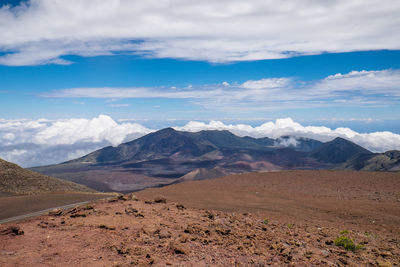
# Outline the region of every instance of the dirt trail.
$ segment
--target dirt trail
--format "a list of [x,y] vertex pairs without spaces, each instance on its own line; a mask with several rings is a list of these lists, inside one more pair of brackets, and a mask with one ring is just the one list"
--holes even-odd
[[111,194],[89,193],[54,193],[50,194],[24,195],[16,195],[0,196],[0,220],[2,220],[13,217],[27,214],[40,211],[47,209],[71,204],[81,202],[99,199],[109,197]]

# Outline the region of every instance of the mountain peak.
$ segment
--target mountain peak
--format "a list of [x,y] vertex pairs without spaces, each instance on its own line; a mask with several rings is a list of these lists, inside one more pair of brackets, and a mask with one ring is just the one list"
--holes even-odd
[[342,142],[343,143],[348,142],[352,143],[352,142],[347,140],[347,139],[341,137],[337,137],[335,138],[331,141],[329,142],[336,142],[337,143]]
[[162,129],[156,132],[176,132],[176,130],[175,129],[171,127],[167,127],[167,128]]
[[366,154],[371,154],[372,152],[350,141],[340,137],[337,137],[331,141],[325,143],[318,148],[311,152],[311,155],[315,158],[321,161],[328,163],[343,163],[353,157],[357,155]]

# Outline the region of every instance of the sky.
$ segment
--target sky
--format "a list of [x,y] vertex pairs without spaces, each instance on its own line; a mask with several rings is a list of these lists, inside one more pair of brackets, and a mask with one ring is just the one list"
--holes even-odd
[[76,0],[72,1],[52,0],[38,0],[20,1],[0,0],[0,157],[26,167],[57,163],[78,157],[107,145],[117,145],[165,127],[174,127],[180,130],[228,129],[239,135],[278,137],[284,134],[314,138],[326,142],[340,135],[377,153],[400,148],[400,3],[396,0],[333,0],[325,1],[307,0],[281,1],[275,0],[221,1]]

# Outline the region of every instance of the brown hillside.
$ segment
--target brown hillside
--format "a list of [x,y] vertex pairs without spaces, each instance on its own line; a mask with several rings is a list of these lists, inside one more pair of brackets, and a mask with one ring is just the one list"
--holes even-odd
[[77,184],[72,182],[62,180],[48,176],[37,173],[29,170],[24,169],[15,164],[8,162],[4,160],[0,159],[0,192],[6,192],[18,194],[36,194],[54,192],[95,192],[94,190],[82,185]]

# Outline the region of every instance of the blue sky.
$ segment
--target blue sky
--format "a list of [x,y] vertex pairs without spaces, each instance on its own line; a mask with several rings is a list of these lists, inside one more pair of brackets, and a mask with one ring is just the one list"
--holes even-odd
[[[331,103],[328,98],[326,105],[309,106],[305,103],[293,108],[289,102],[286,106],[257,111],[242,109],[225,111],[195,103],[194,98],[132,97],[99,98],[95,97],[44,97],[42,94],[70,88],[110,88],[155,87],[162,91],[170,91],[172,87],[185,88],[189,86],[200,87],[207,85],[212,88],[218,87],[224,82],[242,84],[247,81],[274,78],[288,78],[303,82],[313,83],[338,73],[346,74],[352,71],[379,71],[400,69],[400,51],[367,51],[365,52],[331,53],[322,55],[294,57],[286,59],[264,60],[230,63],[213,63],[198,61],[187,61],[171,59],[145,59],[135,56],[65,57],[75,63],[67,65],[9,66],[0,66],[2,106],[1,117],[7,119],[28,118],[32,119],[43,118],[54,119],[76,117],[90,118],[102,114],[107,114],[117,119],[134,119],[148,123],[161,123],[170,120],[186,121],[191,120],[219,120],[257,123],[261,121],[285,117],[291,117],[297,120],[313,123],[353,124],[357,128],[368,130],[378,127],[383,131],[385,126],[382,120],[388,122],[386,130],[399,131],[399,125],[389,124],[393,120],[398,121],[400,112],[398,102],[376,105],[361,104],[347,105]],[[270,101],[266,100],[259,103],[268,105]],[[368,99],[376,99],[375,94]]]
[[[57,145],[91,143],[90,147],[78,146],[67,158],[85,153],[102,145],[118,143],[167,126],[186,127],[193,121],[204,123],[203,128],[210,127],[212,121],[235,126],[242,124],[253,128],[272,121],[278,127],[278,119],[291,118],[282,133],[296,133],[297,125],[327,127],[332,130],[326,135],[330,138],[341,134],[354,141],[359,135],[385,131],[398,137],[400,133],[400,24],[400,2],[396,0],[336,1],[292,1],[288,3],[272,0],[263,2],[253,1],[224,0],[216,2],[188,2],[172,0],[152,4],[145,0],[128,1],[124,0],[96,1],[31,0],[27,1],[0,1],[0,142],[0,156],[20,162],[29,158],[24,149],[24,144],[42,145],[51,139]],[[89,135],[76,139],[62,135],[65,130],[89,127],[100,127]],[[378,151],[390,148],[377,141],[364,144]],[[313,128],[301,129],[299,133],[324,139]],[[115,137],[105,137],[117,125],[122,131]],[[248,134],[256,136],[264,135],[252,130]],[[46,161],[51,163],[62,159],[57,157]],[[100,128],[101,122],[112,128]],[[38,160],[27,165],[42,163]]]

